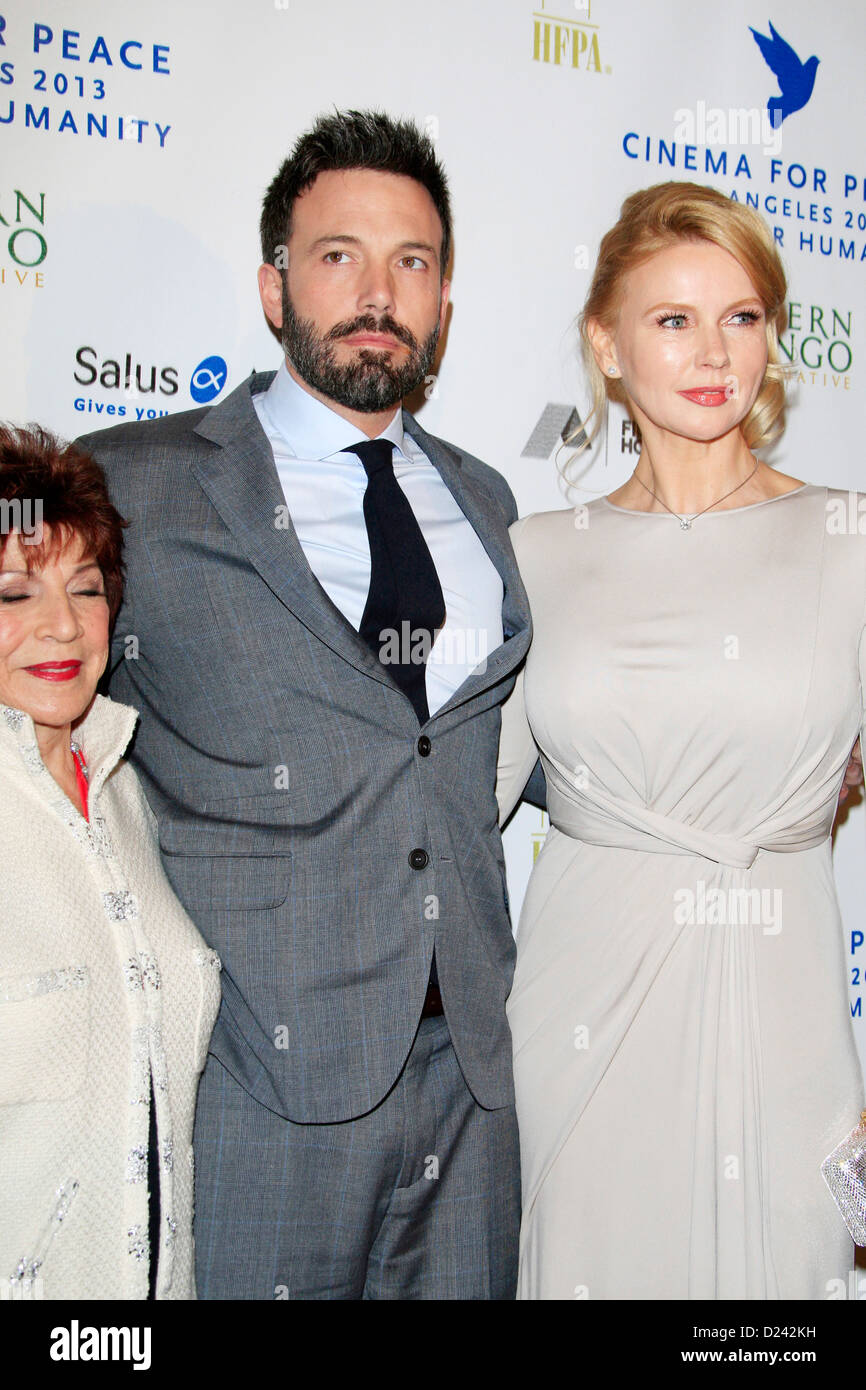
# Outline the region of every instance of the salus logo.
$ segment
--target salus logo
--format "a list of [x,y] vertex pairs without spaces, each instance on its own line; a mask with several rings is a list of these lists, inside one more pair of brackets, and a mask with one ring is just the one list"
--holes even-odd
[[73,377],[78,386],[91,387],[98,392],[115,393],[109,397],[77,395],[73,403],[76,411],[136,420],[153,419],[168,414],[166,397],[175,397],[179,392],[178,367],[138,361],[131,352],[112,354],[103,357],[94,346],[84,345],[76,350]]
[[75,355],[77,367],[73,374],[75,381],[82,386],[94,386],[97,382],[103,389],[121,390],[130,395],[145,394],[158,392],[164,395],[174,395],[178,392],[177,367],[138,363],[128,351],[122,359],[109,356],[101,359],[94,347],[86,345],[78,348]]
[[207,404],[220,394],[226,382],[228,371],[225,359],[218,355],[212,355],[203,359],[194,369],[191,375],[189,387],[191,397],[198,404]]

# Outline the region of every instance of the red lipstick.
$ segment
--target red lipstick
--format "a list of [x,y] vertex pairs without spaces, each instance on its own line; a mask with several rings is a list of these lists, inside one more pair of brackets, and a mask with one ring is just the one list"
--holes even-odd
[[68,661],[66,662],[45,663],[29,666],[24,669],[29,673],[42,679],[56,682],[67,681],[77,677],[82,665],[81,661]]

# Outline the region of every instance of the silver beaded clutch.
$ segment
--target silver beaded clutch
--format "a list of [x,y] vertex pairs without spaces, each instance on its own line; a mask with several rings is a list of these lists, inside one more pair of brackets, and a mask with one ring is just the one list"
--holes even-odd
[[866,1246],[866,1109],[861,1114],[860,1123],[822,1163],[821,1171],[855,1244],[859,1246]]

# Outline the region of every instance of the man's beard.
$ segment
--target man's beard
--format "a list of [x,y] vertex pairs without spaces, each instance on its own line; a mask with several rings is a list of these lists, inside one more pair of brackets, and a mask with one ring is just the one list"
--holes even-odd
[[[283,323],[281,337],[283,350],[304,382],[323,395],[345,407],[363,413],[375,413],[394,407],[425,380],[433,361],[439,337],[439,321],[422,347],[407,327],[399,324],[388,314],[379,317],[369,314],[336,324],[325,335],[320,335],[313,321],[298,318],[290,301],[284,274],[282,290]],[[392,366],[388,350],[360,349],[355,360],[342,364],[336,362],[333,344],[341,339],[363,332],[385,332],[409,348],[409,356],[400,367]]]

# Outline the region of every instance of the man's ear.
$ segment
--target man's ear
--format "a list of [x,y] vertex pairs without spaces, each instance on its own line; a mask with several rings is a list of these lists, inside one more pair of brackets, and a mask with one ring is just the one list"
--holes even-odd
[[283,326],[282,293],[283,280],[282,273],[272,264],[263,264],[258,269],[257,276],[260,296],[264,312],[271,325],[277,330],[281,330]]
[[450,291],[450,282],[443,279],[440,290],[439,329],[440,333],[444,330]]

